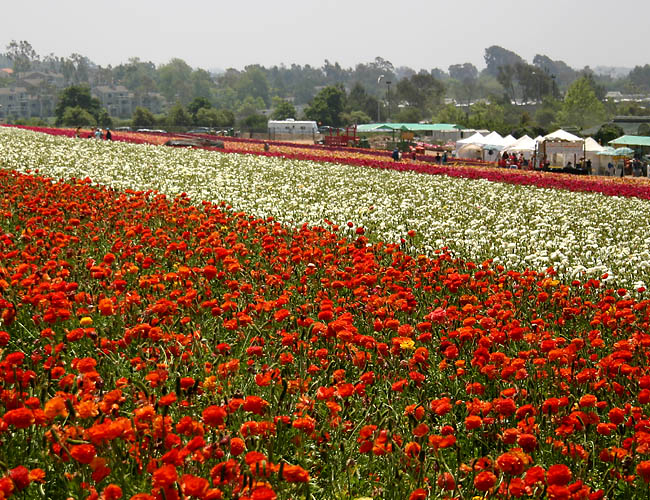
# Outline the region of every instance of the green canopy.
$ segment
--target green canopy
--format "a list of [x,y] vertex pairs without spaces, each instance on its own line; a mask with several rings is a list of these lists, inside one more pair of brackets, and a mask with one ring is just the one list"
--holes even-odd
[[641,146],[650,147],[650,137],[646,136],[639,136],[625,135],[616,139],[608,142],[614,146]]
[[396,130],[417,132],[436,131],[445,131],[462,130],[463,126],[452,124],[439,124],[403,123],[375,123],[373,124],[363,124],[357,126],[357,132],[361,133],[368,132],[374,132],[391,131]]

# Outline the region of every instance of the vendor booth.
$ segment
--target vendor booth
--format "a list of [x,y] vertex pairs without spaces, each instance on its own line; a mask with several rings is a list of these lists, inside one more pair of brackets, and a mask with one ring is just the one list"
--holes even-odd
[[579,137],[560,129],[543,137],[539,144],[538,162],[541,161],[541,167],[548,166],[552,169],[556,169],[571,168],[584,157],[584,140]]

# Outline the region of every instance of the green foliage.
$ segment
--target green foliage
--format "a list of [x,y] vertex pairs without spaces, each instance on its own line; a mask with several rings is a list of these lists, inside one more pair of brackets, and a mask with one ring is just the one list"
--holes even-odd
[[249,96],[263,101],[264,108],[270,104],[269,86],[264,72],[261,67],[256,65],[254,66],[247,66],[244,73],[241,73],[239,78],[234,87],[240,100],[243,100]]
[[612,123],[607,123],[602,125],[598,131],[594,136],[594,139],[604,146],[608,145],[609,142],[623,135],[624,135],[624,130],[619,126]]
[[582,129],[600,123],[605,120],[606,116],[605,108],[603,104],[597,97],[593,89],[588,77],[584,76],[576,81],[569,87],[561,108],[557,116],[557,124],[560,126],[572,125]]
[[232,112],[225,110],[217,110],[213,108],[202,108],[197,111],[195,123],[196,125],[218,128],[216,127],[229,127],[234,125],[234,116]]
[[183,103],[189,103],[192,98],[192,69],[183,59],[174,58],[167,64],[160,67],[158,71],[159,75],[159,88],[168,101],[173,101],[177,100]]
[[255,98],[252,96],[247,96],[241,104],[237,110],[237,116],[241,119],[247,118],[249,116],[256,114],[260,114],[260,111],[264,109],[265,107],[264,101],[260,98]]
[[191,114],[193,119],[196,120],[198,111],[201,109],[208,109],[212,108],[212,104],[207,98],[199,96],[194,98],[187,107],[187,111]]
[[453,104],[448,104],[440,109],[438,113],[433,116],[433,121],[439,123],[445,123],[454,124],[465,125],[467,120],[467,114],[460,108]]
[[496,77],[499,71],[499,67],[514,66],[519,63],[526,63],[518,54],[498,46],[494,45],[485,49],[484,59],[487,66],[485,70],[488,74]]
[[646,91],[650,91],[650,64],[646,64],[643,66],[635,66],[628,76],[628,80],[636,89]]
[[180,102],[178,102],[170,108],[168,112],[166,121],[168,125],[173,126],[186,126],[192,124],[192,116],[188,113]]
[[267,131],[268,127],[268,120],[266,116],[261,114],[253,114],[248,116],[241,121],[241,126],[245,129],[252,132],[263,132]]
[[[348,112],[361,111],[367,116],[379,119],[377,112],[379,102],[378,99],[368,93],[362,83],[356,82],[352,88],[347,98],[347,103],[346,108]],[[361,124],[366,122],[357,122]]]
[[141,107],[136,107],[133,114],[132,119],[132,123],[134,127],[139,128],[145,128],[153,126],[155,123],[155,118],[151,111],[145,108]]
[[372,122],[372,118],[364,112],[359,110],[349,112],[345,112],[340,115],[344,125],[349,125],[370,123]]
[[396,87],[398,98],[400,100],[407,101],[410,107],[417,108],[421,115],[430,113],[441,105],[445,89],[444,85],[425,71],[399,81]]
[[399,123],[418,123],[423,117],[422,111],[418,108],[414,107],[407,107],[400,110],[394,117],[395,121]]
[[480,129],[494,130],[502,134],[508,132],[509,130],[508,124],[504,121],[504,108],[497,104],[489,104],[480,102],[471,106],[467,123],[469,128]]
[[99,113],[97,120],[97,124],[103,128],[111,128],[115,125],[113,125],[113,121],[111,117],[105,108],[102,108]]
[[344,89],[339,86],[328,86],[320,91],[314,98],[308,107],[306,108],[305,113],[308,119],[313,120],[320,124],[337,127],[342,124],[342,119],[341,114],[344,109],[346,101],[346,95]]
[[101,107],[100,101],[96,98],[92,97],[88,86],[82,85],[74,85],[64,89],[61,93],[55,109],[56,125],[61,125],[67,108],[71,108],[78,107],[88,112],[93,118],[95,123],[99,118]]
[[639,125],[638,129],[637,134],[641,136],[650,136],[650,124],[648,123],[643,123]]
[[21,73],[28,71],[31,67],[33,62],[38,60],[39,57],[29,42],[24,40],[19,42],[12,40],[6,47],[6,57],[11,60],[13,64],[13,70],[17,76]]
[[286,100],[275,97],[273,100],[273,104],[274,108],[271,117],[274,120],[284,120],[288,118],[296,118],[297,113],[295,108],[292,103]]
[[77,127],[78,126],[94,126],[97,122],[94,116],[80,106],[75,106],[73,107],[67,107],[61,119],[60,125]]

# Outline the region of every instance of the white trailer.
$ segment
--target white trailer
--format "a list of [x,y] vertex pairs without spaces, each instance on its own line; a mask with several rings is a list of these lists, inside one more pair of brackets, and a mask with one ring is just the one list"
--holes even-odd
[[314,121],[299,121],[292,119],[285,120],[272,120],[268,121],[268,127],[269,135],[272,137],[279,135],[304,135],[312,136],[318,133],[317,123]]

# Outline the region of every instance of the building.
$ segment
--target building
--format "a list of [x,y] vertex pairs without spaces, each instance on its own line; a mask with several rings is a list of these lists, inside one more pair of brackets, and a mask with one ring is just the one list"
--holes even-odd
[[5,120],[9,118],[43,118],[53,116],[56,103],[55,97],[51,95],[45,95],[31,92],[25,87],[10,87],[8,88],[0,88],[0,119]]
[[125,118],[131,117],[136,107],[142,107],[146,108],[155,114],[162,113],[166,106],[166,102],[162,94],[150,92],[143,94],[135,94],[122,85],[109,86],[101,85],[96,87],[92,88],[91,92],[93,96],[98,98],[102,106],[107,109],[109,115],[116,117]]

